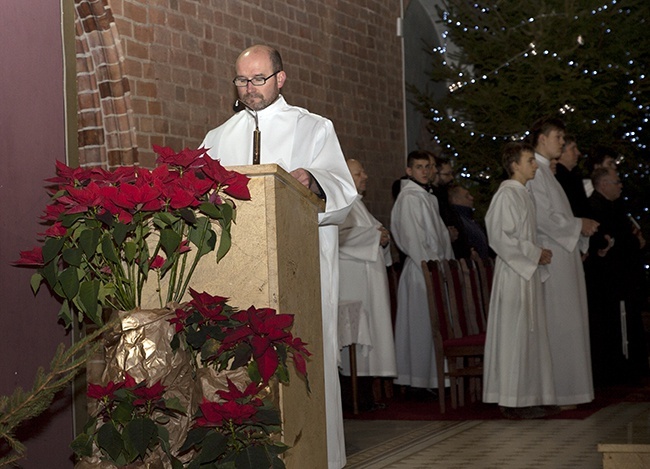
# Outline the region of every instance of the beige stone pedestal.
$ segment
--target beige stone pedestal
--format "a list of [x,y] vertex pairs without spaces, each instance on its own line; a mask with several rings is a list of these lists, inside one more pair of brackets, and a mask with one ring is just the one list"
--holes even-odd
[[[285,455],[286,466],[291,469],[315,469],[327,467],[324,384],[323,377],[322,332],[317,214],[324,209],[324,203],[276,164],[231,168],[250,176],[251,201],[237,201],[236,223],[232,227],[232,248],[217,265],[215,254],[211,253],[202,258],[192,278],[191,286],[194,290],[231,298],[228,303],[243,310],[251,306],[275,308],[279,313],[295,314],[295,320],[292,332],[308,343],[308,348],[313,354],[307,365],[311,393],[307,392],[305,382],[297,376],[291,363],[290,386],[279,386],[278,394],[283,420],[283,442],[292,447]],[[158,305],[158,294],[150,289],[143,293],[143,307]]]

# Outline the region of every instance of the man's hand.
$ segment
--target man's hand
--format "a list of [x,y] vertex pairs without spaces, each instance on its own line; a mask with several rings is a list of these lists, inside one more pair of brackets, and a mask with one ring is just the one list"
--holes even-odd
[[614,243],[615,240],[609,235],[607,234],[603,236],[608,243],[606,247],[597,251],[598,256],[602,257],[606,256],[608,251],[613,247]]
[[539,261],[539,265],[547,265],[551,263],[552,255],[552,251],[548,249],[542,249],[541,255]]
[[290,172],[290,175],[307,188],[314,193],[320,198],[325,199],[326,195],[314,177],[308,171],[303,168],[298,168]]
[[593,219],[585,218],[581,218],[582,224],[581,235],[589,237],[596,233],[598,229],[599,223]]
[[453,242],[457,240],[459,236],[459,232],[457,228],[454,226],[447,226],[449,233],[450,237],[450,241]]
[[390,233],[385,227],[381,226],[377,228],[381,232],[380,239],[380,246],[382,247],[386,247],[390,241]]

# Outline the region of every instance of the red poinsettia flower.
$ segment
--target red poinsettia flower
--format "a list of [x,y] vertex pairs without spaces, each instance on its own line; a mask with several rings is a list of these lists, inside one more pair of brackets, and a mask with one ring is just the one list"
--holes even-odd
[[187,239],[183,239],[185,240],[182,240],[178,247],[177,252],[182,253],[180,254],[191,251],[191,247],[189,245],[189,240]]
[[66,235],[67,231],[67,229],[60,222],[56,222],[56,223],[47,229],[43,234],[48,237],[62,237]]
[[44,261],[42,251],[42,247],[36,247],[29,251],[20,251],[20,259],[12,263],[15,265],[30,266],[44,266]]
[[228,401],[222,404],[208,401],[204,399],[200,405],[201,417],[196,418],[196,426],[203,427],[211,427],[220,426],[228,422],[232,422],[240,425],[251,421],[257,412],[256,406],[252,404],[241,404],[234,401]]
[[164,264],[165,260],[162,256],[158,255],[154,258],[150,260],[150,266],[148,266],[152,269],[157,269],[161,268]]
[[207,320],[213,321],[215,322],[228,320],[228,317],[221,314],[223,312],[224,306],[228,299],[225,297],[211,295],[205,292],[199,293],[191,288],[190,289],[190,294],[193,299],[190,303],[190,305],[200,312],[203,317]]
[[118,193],[113,200],[116,205],[129,211],[154,211],[159,210],[164,205],[159,198],[161,194],[159,190],[146,184],[136,185],[126,184],[119,187]]
[[[259,393],[262,387],[258,383],[252,382],[242,391],[227,377],[228,390],[217,390],[216,392],[219,397],[227,401],[234,401],[247,398],[252,397]],[[255,405],[262,405],[261,399],[255,398],[253,400]]]
[[65,187],[67,194],[59,198],[58,201],[66,205],[66,209],[65,213],[71,214],[87,212],[90,208],[100,206],[103,199],[100,188],[95,182],[92,182],[86,186],[78,188],[70,186]]
[[132,391],[134,395],[139,397],[133,401],[133,404],[137,406],[146,404],[148,402],[157,402],[161,400],[166,387],[161,384],[161,381],[159,381],[154,384],[150,386],[139,386],[135,387]]
[[65,212],[65,206],[57,201],[53,202],[45,207],[44,214],[40,219],[47,221],[54,221],[59,219],[59,216]]
[[179,153],[177,153],[172,149],[168,147],[162,147],[157,145],[153,145],[153,150],[159,155],[156,163],[162,163],[186,169],[200,167],[204,164],[201,158],[205,153],[205,150],[193,150],[186,148]]
[[264,382],[268,381],[275,372],[279,364],[279,358],[274,343],[283,341],[290,336],[288,329],[293,325],[293,315],[277,314],[275,310],[268,308],[255,309],[252,305],[248,310],[238,312],[231,318],[240,321],[243,325],[229,333],[222,342],[220,350],[230,349],[240,341],[246,341],[252,346],[253,356],[257,363],[260,374]]
[[124,387],[124,382],[116,383],[111,381],[105,386],[89,383],[88,386],[87,396],[94,399],[101,400],[105,398],[111,400],[115,398],[114,393],[118,390]]
[[72,168],[57,160],[55,163],[57,177],[46,179],[46,181],[56,184],[64,185],[77,186],[82,184],[90,178],[90,172],[88,169],[80,168]]
[[178,333],[185,329],[185,322],[192,314],[191,310],[183,308],[177,308],[175,311],[175,317],[167,320],[169,323],[175,326],[175,332]]
[[202,169],[206,176],[215,183],[216,187],[223,187],[224,192],[233,197],[246,200],[250,199],[250,193],[248,187],[249,178],[243,174],[228,170],[222,166],[218,160],[214,160],[210,158],[205,158],[205,164]]

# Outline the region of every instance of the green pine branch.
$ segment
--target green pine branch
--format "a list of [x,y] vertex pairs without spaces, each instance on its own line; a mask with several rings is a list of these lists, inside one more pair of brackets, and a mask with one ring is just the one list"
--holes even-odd
[[25,456],[26,448],[15,436],[16,430],[22,423],[39,415],[49,408],[56,394],[66,387],[84,367],[88,359],[96,352],[100,345],[98,338],[107,330],[114,326],[114,320],[76,343],[67,350],[64,344],[59,345],[50,365],[50,370],[47,374],[41,366],[38,370],[31,390],[25,391],[18,386],[10,396],[0,396],[0,442],[5,442],[10,450],[9,454],[0,459],[0,467],[14,465]]

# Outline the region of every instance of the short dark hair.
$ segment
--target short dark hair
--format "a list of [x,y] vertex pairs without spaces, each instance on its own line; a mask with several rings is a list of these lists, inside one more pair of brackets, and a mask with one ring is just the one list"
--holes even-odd
[[519,163],[523,152],[529,152],[533,154],[536,152],[530,143],[524,142],[508,142],[504,147],[502,153],[502,165],[510,178],[514,172],[512,168],[513,163]]
[[274,48],[270,48],[269,54],[273,69],[274,72],[278,72],[283,70],[283,64],[281,56],[278,50]]
[[433,155],[429,152],[421,150],[416,150],[409,153],[407,157],[407,167],[412,168],[416,160],[429,160]]
[[451,161],[447,157],[442,155],[436,156],[434,154],[435,164],[437,169],[439,170],[441,169],[443,165],[450,165],[451,167]]
[[587,171],[591,174],[595,169],[595,165],[602,165],[607,158],[611,158],[616,160],[618,152],[611,147],[599,144],[592,149],[592,150],[589,154],[585,164]]
[[528,139],[533,148],[537,146],[540,135],[544,134],[545,135],[554,130],[566,131],[566,127],[564,123],[560,118],[547,116],[536,120],[531,126]]

